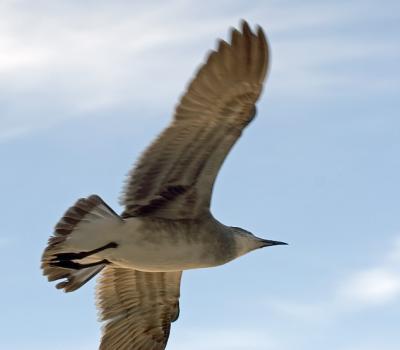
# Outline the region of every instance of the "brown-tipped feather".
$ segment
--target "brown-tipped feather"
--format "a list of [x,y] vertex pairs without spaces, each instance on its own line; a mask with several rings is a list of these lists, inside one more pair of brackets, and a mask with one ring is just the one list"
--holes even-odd
[[[152,144],[141,157],[135,169],[130,173],[121,202],[126,207],[123,217],[144,215],[173,219],[192,219],[208,214],[213,185],[221,165],[242,131],[254,117],[255,104],[261,92],[268,65],[268,46],[263,32],[260,28],[255,35],[252,31],[246,21],[241,21],[241,32],[235,29],[231,31],[231,42],[218,41],[217,49],[209,54],[205,64],[199,68],[176,109],[173,122]],[[184,194],[166,199],[163,194],[169,186],[181,186],[188,189]],[[140,207],[147,208],[142,211]]]
[[97,304],[99,311],[100,320],[104,321],[103,334],[99,350],[122,349],[145,349],[164,350],[168,340],[171,322],[175,321],[178,317],[179,311],[179,301],[181,272],[171,272],[157,273],[143,272],[129,269],[113,267],[106,267],[101,274],[97,286]]
[[260,63],[259,82],[261,83],[264,79],[268,69],[269,61],[269,55],[270,57],[268,43],[264,32],[262,28],[258,26],[257,31],[257,32],[259,48],[258,53],[259,51],[260,57],[259,61]]

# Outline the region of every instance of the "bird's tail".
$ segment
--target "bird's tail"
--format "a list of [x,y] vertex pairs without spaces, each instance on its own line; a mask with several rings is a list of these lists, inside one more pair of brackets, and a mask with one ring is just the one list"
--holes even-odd
[[65,292],[70,292],[78,289],[103,269],[109,263],[108,260],[96,258],[96,253],[106,249],[118,247],[115,242],[109,242],[106,244],[100,245],[95,249],[83,251],[75,247],[73,241],[75,236],[79,237],[86,236],[86,240],[93,241],[92,236],[109,224],[118,224],[123,221],[98,195],[93,195],[89,197],[80,199],[71,207],[67,211],[55,227],[55,232],[50,238],[47,246],[43,254],[41,267],[45,276],[51,281],[65,279],[55,286],[59,289],[64,289]]

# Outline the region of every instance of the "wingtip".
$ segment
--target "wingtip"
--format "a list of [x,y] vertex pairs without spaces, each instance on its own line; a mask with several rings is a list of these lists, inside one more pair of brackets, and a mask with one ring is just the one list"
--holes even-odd
[[265,42],[266,42],[266,37],[265,33],[263,29],[260,25],[257,25],[256,28],[256,32],[258,37]]
[[232,46],[238,43],[240,36],[242,35],[237,28],[231,27],[230,32],[230,39],[229,41],[231,46]]
[[244,19],[240,19],[238,28],[236,28],[232,26],[229,28],[230,38],[229,43],[232,45],[233,42],[237,40],[241,36],[256,36],[266,47],[268,51],[268,41],[265,33],[263,29],[260,25],[256,24],[254,32],[251,28],[248,22]]
[[256,31],[259,43],[259,44],[262,48],[263,52],[264,51],[266,63],[264,70],[265,68],[265,70],[263,75],[267,74],[269,69],[270,61],[270,47],[265,33],[262,27],[258,25],[256,27]]
[[241,29],[242,33],[247,34],[245,33],[250,33],[251,35],[251,29],[247,21],[243,19],[241,19],[239,23],[239,25]]

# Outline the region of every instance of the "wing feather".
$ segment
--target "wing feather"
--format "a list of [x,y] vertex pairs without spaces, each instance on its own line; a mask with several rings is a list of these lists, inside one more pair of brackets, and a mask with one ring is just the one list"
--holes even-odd
[[129,350],[146,350],[150,349],[159,350],[165,349],[168,340],[170,329],[170,324],[178,318],[179,312],[179,301],[181,272],[152,273],[123,268],[111,267],[106,267],[102,273],[97,286],[97,304],[101,320],[105,322],[101,341],[100,350],[124,349]]
[[[265,36],[261,28],[254,34],[247,23],[243,21],[241,32],[235,29],[232,30],[230,44],[222,40],[218,42],[217,49],[209,54],[206,62],[199,70],[187,89],[176,109],[173,121],[142,155],[136,166],[130,174],[123,193],[122,204],[126,206],[122,217],[150,215],[163,218],[176,219],[196,218],[208,212],[210,204],[213,185],[221,165],[232,147],[240,136],[243,130],[255,116],[255,104],[261,93],[268,65],[268,48]],[[171,194],[170,188],[180,188],[179,193]]]

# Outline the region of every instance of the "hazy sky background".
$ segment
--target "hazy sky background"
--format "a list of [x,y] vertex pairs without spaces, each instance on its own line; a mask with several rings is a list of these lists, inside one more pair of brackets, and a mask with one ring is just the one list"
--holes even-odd
[[395,350],[399,348],[400,296],[400,99],[400,3],[396,1],[288,1],[6,1],[0,1],[0,202],[1,222],[0,241],[2,274],[0,296],[0,348],[10,350],[97,349],[101,327],[96,321],[93,281],[75,293],[64,294],[46,281],[39,268],[42,251],[56,221],[77,198],[96,193],[119,212],[118,198],[124,177],[139,154],[169,121],[175,105],[186,84],[217,38],[226,38],[230,26],[237,26],[241,17],[264,27],[272,47],[272,64],[267,86],[258,105],[258,115],[229,156],[218,178],[211,210],[225,224],[244,227],[262,237],[290,242],[289,246],[260,250],[219,268],[183,273],[180,320],[173,324],[168,349],[183,350]]

